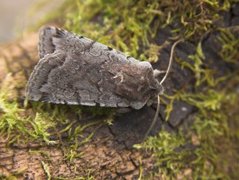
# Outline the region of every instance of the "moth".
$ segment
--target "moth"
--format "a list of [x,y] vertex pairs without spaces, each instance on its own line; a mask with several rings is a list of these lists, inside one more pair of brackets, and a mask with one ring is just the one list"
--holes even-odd
[[79,105],[94,106],[98,105],[104,107],[130,107],[134,109],[140,109],[148,103],[152,102],[157,97],[163,93],[163,89],[162,82],[159,82],[157,78],[159,74],[159,70],[154,70],[149,62],[140,61],[132,57],[126,55],[119,51],[98,42],[92,40],[83,36],[79,36],[75,34],[59,28],[53,27],[44,27],[40,30],[39,37],[39,43],[38,47],[40,59],[30,76],[26,89],[26,99],[33,101],[41,101],[51,103],[60,104]]

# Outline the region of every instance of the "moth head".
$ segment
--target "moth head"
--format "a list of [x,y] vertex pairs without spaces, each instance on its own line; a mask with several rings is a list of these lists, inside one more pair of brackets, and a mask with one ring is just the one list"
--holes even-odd
[[158,70],[154,70],[150,72],[149,71],[149,76],[148,76],[150,79],[149,83],[150,82],[151,82],[149,87],[150,87],[152,93],[153,91],[153,93],[150,97],[147,102],[147,105],[150,106],[155,102],[156,98],[160,99],[159,98],[161,94],[162,95],[164,92],[164,88],[162,84],[160,83],[159,78],[160,74],[162,74],[162,72]]
[[122,96],[135,101],[145,102],[150,98],[154,95],[154,97],[163,92],[163,88],[162,87],[154,76],[153,68],[149,62],[141,62],[135,61],[132,63],[122,65],[118,65],[114,67],[113,72],[115,73],[112,78],[113,79],[115,84],[116,84],[116,93]]
[[160,71],[156,69],[154,70],[153,71],[153,76],[156,82],[156,88],[158,91],[158,95],[162,95],[164,92],[164,88],[162,84],[162,83],[159,82],[159,79],[160,75],[166,73],[164,71]]

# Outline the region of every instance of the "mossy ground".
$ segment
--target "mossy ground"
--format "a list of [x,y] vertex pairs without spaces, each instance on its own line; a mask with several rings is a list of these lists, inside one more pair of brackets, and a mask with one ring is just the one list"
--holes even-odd
[[[231,64],[238,64],[239,41],[227,28],[219,28],[216,24],[222,21],[220,14],[229,10],[236,1],[230,0],[219,1],[213,0],[200,0],[192,1],[188,0],[178,1],[170,0],[162,2],[141,0],[137,1],[131,0],[122,1],[102,0],[67,0],[59,9],[48,16],[43,22],[55,21],[61,24],[69,30],[81,34],[125,52],[141,60],[157,61],[159,50],[163,48],[156,43],[156,35],[159,28],[172,28],[169,40],[181,38],[197,46],[195,54],[189,55],[190,63],[181,59],[176,60],[183,69],[192,71],[195,80],[193,86],[195,90],[193,93],[183,89],[175,91],[173,95],[164,96],[170,101],[166,107],[166,121],[170,114],[175,100],[180,100],[192,105],[198,109],[193,126],[187,131],[179,130],[178,134],[173,134],[163,130],[156,137],[149,137],[144,143],[134,146],[145,151],[150,150],[157,160],[155,166],[159,169],[152,176],[159,175],[166,179],[185,177],[199,179],[236,178],[239,167],[237,162],[239,161],[238,151],[236,146],[239,142],[239,135],[238,131],[239,125],[239,115],[237,111],[239,99],[235,88],[239,81],[238,71],[218,76],[211,67],[207,66],[205,56],[201,46],[202,37],[209,32],[219,31],[218,41],[222,45],[219,54],[224,61]],[[65,115],[69,107],[52,106],[43,108],[40,104],[33,105],[33,111],[25,117],[21,117],[22,111],[30,111],[25,108],[18,108],[16,101],[7,98],[3,88],[1,88],[0,99],[1,114],[0,132],[5,135],[13,141],[18,140],[12,133],[13,129],[22,137],[29,136],[34,139],[42,140],[46,143],[54,143],[50,138],[49,129],[54,129],[57,124],[65,125],[61,132],[67,131],[71,132],[72,123]],[[78,141],[74,136],[80,136],[85,127],[78,127],[74,128],[72,143],[72,149]],[[67,155],[68,159],[74,158],[75,154],[73,150]],[[82,109],[73,109],[72,112],[82,114]],[[196,148],[188,148],[187,144],[189,144]],[[44,120],[47,115],[48,122]]]

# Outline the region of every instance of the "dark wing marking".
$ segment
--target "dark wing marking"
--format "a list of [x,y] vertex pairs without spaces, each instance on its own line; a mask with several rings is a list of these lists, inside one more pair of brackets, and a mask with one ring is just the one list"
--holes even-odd
[[[39,42],[38,46],[39,54],[40,58],[43,58],[45,55],[50,54],[58,50],[68,51],[72,51],[74,52],[77,48],[77,52],[79,52],[91,47],[94,42],[90,39],[82,37],[84,36],[79,36],[62,29],[54,27],[44,27],[40,29],[39,34]],[[80,42],[79,39],[83,39]]]
[[56,28],[48,27],[44,27],[40,29],[39,34],[39,42],[38,46],[39,56],[41,58],[43,58],[45,55],[53,53],[55,50],[55,44],[53,42],[53,37],[57,35],[57,30]]

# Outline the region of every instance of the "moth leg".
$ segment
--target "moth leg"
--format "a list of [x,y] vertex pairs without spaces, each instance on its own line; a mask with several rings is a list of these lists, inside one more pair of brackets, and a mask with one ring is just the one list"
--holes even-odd
[[160,76],[161,74],[165,74],[167,72],[164,70],[159,70],[155,69],[153,72],[153,74],[155,78]]
[[155,114],[150,126],[144,136],[144,138],[145,140],[154,126],[158,118],[160,106],[160,96],[158,96],[158,100],[157,107]]
[[148,100],[146,105],[149,107],[150,106],[154,103],[153,99],[150,99]]

